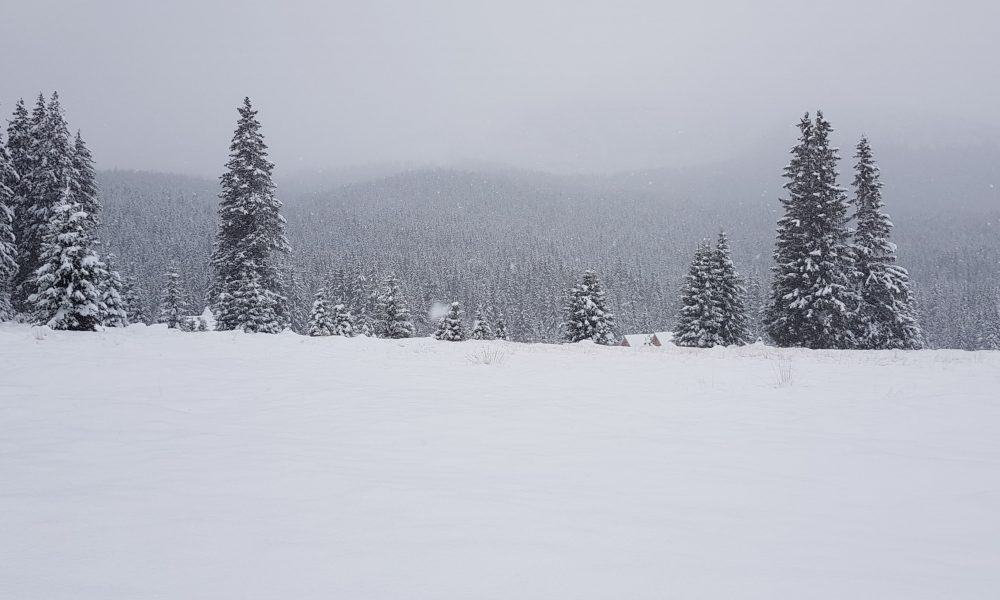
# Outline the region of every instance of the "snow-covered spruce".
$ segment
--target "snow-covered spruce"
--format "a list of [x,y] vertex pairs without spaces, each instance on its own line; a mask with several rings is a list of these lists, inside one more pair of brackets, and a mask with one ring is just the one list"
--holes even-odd
[[281,203],[274,195],[275,186],[272,180],[273,164],[267,159],[267,150],[256,115],[249,98],[245,98],[239,110],[239,118],[230,148],[230,156],[222,182],[219,209],[219,221],[212,259],[213,281],[210,293],[219,330],[239,329],[250,332],[278,333],[288,324],[288,311],[281,284],[279,257],[291,251],[284,233],[285,220],[280,214]]
[[920,349],[922,342],[907,271],[896,263],[896,246],[889,240],[893,224],[884,210],[879,169],[875,162],[869,142],[863,137],[857,145],[854,185],[856,230],[853,243],[857,284],[862,296],[856,334],[858,347],[872,349]]
[[307,335],[315,337],[328,336],[334,335],[335,325],[333,318],[324,288],[317,291],[310,311]]
[[19,178],[7,149],[0,139],[0,321],[5,321],[13,318],[13,310],[10,300],[10,286],[12,278],[17,269],[17,250],[15,242],[13,209],[15,201],[15,194],[14,189],[18,185]]
[[718,329],[718,342],[722,345],[743,345],[751,342],[746,304],[747,292],[742,278],[736,270],[731,254],[726,232],[720,232],[712,257],[713,290],[719,318]]
[[473,327],[469,337],[476,340],[491,340],[496,338],[494,330],[487,317],[487,312],[483,305],[479,305],[474,316]]
[[105,259],[104,277],[98,283],[102,304],[101,324],[106,327],[123,327],[130,324],[127,305],[123,296],[124,283],[121,275],[116,269],[116,258],[114,254],[108,254]]
[[[11,148],[23,148],[24,155],[15,159],[15,167],[19,161],[25,170],[19,170],[21,199],[15,210],[15,232],[18,251],[18,269],[14,277],[12,299],[15,309],[25,312],[33,312],[36,308],[30,299],[38,290],[38,270],[45,261],[43,251],[57,205],[66,205],[67,198],[74,197],[73,188],[79,184],[74,182],[73,149],[68,128],[57,92],[53,94],[48,104],[40,93],[30,118],[15,112],[15,119],[26,118],[10,124],[19,132],[26,131],[26,138]],[[91,216],[83,212],[84,206],[77,206],[76,227],[82,230],[89,229]]]
[[435,339],[443,341],[449,341],[456,342],[466,340],[466,335],[460,303],[454,302],[450,305],[448,313],[440,320],[437,330],[434,335]]
[[564,310],[565,318],[563,325],[564,339],[570,343],[585,340],[591,340],[597,344],[610,345],[614,343],[614,315],[608,310],[605,293],[595,272],[589,270],[584,272],[581,283],[573,287]]
[[399,283],[395,276],[386,277],[385,283],[378,297],[373,326],[374,334],[379,337],[394,339],[408,338],[414,335],[415,329],[410,317],[410,312],[400,292]]
[[495,339],[505,341],[509,339],[509,335],[505,317],[504,317],[503,313],[498,313],[496,319],[494,327],[494,335]]
[[166,324],[168,328],[177,328],[186,313],[187,305],[180,287],[180,277],[176,265],[171,265],[166,274],[166,283],[160,298],[158,323]]
[[103,303],[100,283],[108,278],[105,266],[94,251],[88,228],[89,222],[87,214],[77,203],[73,202],[67,185],[63,200],[54,208],[48,231],[44,239],[41,256],[42,264],[37,271],[33,288],[37,291],[28,298],[33,307],[34,321],[54,329],[93,331],[98,327],[107,311]]
[[798,346],[810,348],[852,348],[855,344],[855,322],[859,300],[853,278],[853,260],[849,239],[847,207],[844,190],[837,185],[837,150],[830,146],[829,135],[832,128],[819,111],[813,123],[806,114],[801,120],[799,142],[792,150],[792,158],[784,173],[788,197],[781,199],[785,212],[778,222],[771,297],[765,316],[765,326],[770,337],[778,346]]
[[333,307],[334,315],[334,328],[333,333],[338,336],[351,337],[355,336],[355,324],[354,319],[349,309],[343,304],[338,304]]
[[674,343],[679,346],[696,347],[711,347],[722,344],[720,329],[722,318],[715,278],[716,254],[706,240],[698,246],[681,291],[681,305],[674,334]]
[[146,323],[148,319],[147,315],[146,308],[138,291],[135,281],[132,277],[125,275],[122,279],[122,296],[126,312],[128,323],[132,324],[137,323]]

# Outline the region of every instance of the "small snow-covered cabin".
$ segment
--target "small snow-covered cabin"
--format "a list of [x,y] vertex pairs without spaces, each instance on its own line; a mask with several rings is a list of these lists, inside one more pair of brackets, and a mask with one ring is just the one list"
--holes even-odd
[[649,334],[631,334],[623,336],[623,338],[619,345],[625,347],[637,347],[654,345],[652,343],[653,336]]
[[658,347],[671,343],[673,338],[672,332],[658,332],[650,334],[631,334],[623,336],[619,346],[630,347],[655,346]]

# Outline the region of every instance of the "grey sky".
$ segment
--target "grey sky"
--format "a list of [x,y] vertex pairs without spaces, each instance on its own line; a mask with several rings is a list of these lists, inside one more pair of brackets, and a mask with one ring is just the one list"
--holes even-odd
[[845,136],[864,131],[894,143],[955,143],[993,139],[1000,126],[1000,11],[994,1],[760,1],[673,2],[657,1],[321,1],[223,2],[219,0],[3,0],[0,37],[4,67],[0,76],[0,111],[7,116],[16,98],[58,88],[72,126],[82,128],[101,166],[216,174],[223,164],[239,100],[249,94],[259,109],[273,157],[282,171],[392,161],[449,163],[476,160],[561,171],[598,171],[699,163],[746,152],[764,140],[793,141],[792,125],[802,111],[821,106]]

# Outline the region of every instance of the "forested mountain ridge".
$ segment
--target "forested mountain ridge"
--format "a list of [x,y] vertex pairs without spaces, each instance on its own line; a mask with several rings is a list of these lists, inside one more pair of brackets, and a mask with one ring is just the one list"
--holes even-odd
[[[458,301],[469,308],[484,303],[507,315],[512,339],[556,341],[565,292],[584,269],[594,268],[605,282],[621,333],[669,329],[673,326],[681,281],[694,246],[723,228],[730,232],[736,266],[750,278],[751,306],[757,309],[769,280],[783,156],[779,154],[695,169],[642,171],[611,176],[566,176],[503,168],[378,170],[277,178],[293,252],[287,278],[299,325],[316,288],[330,285],[338,270],[361,271],[370,286],[382,273],[397,273],[422,335],[434,327],[426,314],[431,305]],[[928,342],[933,346],[971,348],[983,346],[983,329],[997,325],[997,291],[1000,274],[1000,206],[989,199],[996,170],[989,151],[969,152],[947,161],[920,154],[908,162],[890,151],[883,162],[888,209],[894,218],[900,263],[911,271]],[[98,174],[103,201],[105,250],[118,253],[122,271],[136,278],[145,301],[154,306],[169,261],[177,260],[185,288],[196,306],[202,306],[216,217],[218,183],[208,179],[129,171],[106,171]],[[845,187],[851,160],[845,158],[839,165]]]

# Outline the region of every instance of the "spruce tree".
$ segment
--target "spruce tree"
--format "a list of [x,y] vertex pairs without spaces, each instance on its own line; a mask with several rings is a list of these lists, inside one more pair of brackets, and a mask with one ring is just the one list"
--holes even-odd
[[355,325],[353,317],[346,305],[342,304],[338,304],[334,306],[334,335],[349,337],[355,336]]
[[108,254],[105,260],[104,276],[98,283],[103,309],[101,317],[101,324],[106,327],[124,327],[130,324],[127,305],[124,296],[124,285],[122,277],[116,269],[116,260],[114,254]]
[[674,332],[674,343],[679,346],[707,348],[721,344],[720,328],[723,319],[720,304],[720,297],[716,288],[716,254],[707,242],[702,242],[697,249],[681,292],[681,306]]
[[509,339],[509,335],[505,318],[503,313],[498,313],[494,326],[494,333],[495,339],[506,341]]
[[395,277],[390,275],[386,280],[384,286],[379,295],[377,304],[375,333],[380,337],[393,339],[408,338],[414,335],[415,329],[410,318],[410,313],[401,295],[398,281]]
[[18,186],[19,178],[13,164],[8,149],[0,143],[0,322],[13,318],[13,309],[10,301],[11,281],[17,269],[17,248],[15,243],[14,222],[14,213],[13,209],[16,198],[14,189]]
[[752,341],[750,330],[746,303],[747,293],[742,277],[738,274],[732,259],[727,236],[720,231],[716,247],[713,253],[713,285],[719,312],[718,341],[721,345],[744,345]]
[[861,302],[857,333],[858,347],[872,349],[917,349],[921,347],[921,332],[918,324],[907,271],[896,264],[896,246],[889,240],[893,224],[884,210],[879,168],[875,162],[869,142],[863,137],[857,145],[854,185],[856,230],[853,243],[857,281],[860,289]]
[[[18,270],[14,277],[13,301],[16,309],[27,311],[34,310],[29,297],[37,291],[37,271],[43,263],[42,252],[56,206],[67,202],[68,190],[73,184],[72,144],[57,92],[46,105],[44,97],[40,94],[27,124],[27,146],[24,157],[25,171],[21,172],[21,196],[15,215],[18,256]],[[89,224],[83,219],[75,226],[89,229]]]
[[454,302],[450,305],[449,312],[440,321],[437,330],[434,335],[434,339],[445,341],[465,341],[466,335],[462,317],[462,311],[459,302]]
[[221,177],[222,188],[219,207],[219,221],[212,258],[213,282],[210,294],[219,329],[272,333],[280,332],[288,324],[288,310],[281,284],[279,257],[291,251],[284,233],[285,220],[280,214],[281,203],[274,195],[275,186],[272,180],[273,164],[267,159],[267,147],[260,132],[260,125],[249,99],[245,97],[232,141],[226,173]]
[[590,270],[584,272],[581,283],[572,288],[567,303],[564,308],[565,319],[563,325],[564,339],[570,343],[585,340],[591,340],[597,344],[610,345],[614,343],[614,316],[607,308],[605,293],[595,272]]
[[775,263],[771,297],[765,318],[765,326],[771,338],[780,346],[797,346],[811,348],[849,348],[854,346],[854,321],[859,301],[853,282],[853,259],[848,237],[846,200],[844,192],[837,184],[837,150],[830,146],[829,134],[833,130],[819,111],[813,123],[807,115],[799,122],[800,134],[799,143],[792,149],[792,158],[785,171],[787,198],[781,199],[785,212],[779,221],[774,257]]
[[103,303],[100,283],[108,278],[108,273],[93,249],[85,213],[73,199],[67,185],[63,200],[54,208],[47,233],[43,240],[41,257],[42,264],[36,272],[33,286],[36,291],[28,299],[34,308],[34,319],[36,323],[47,325],[51,328],[80,331],[95,331],[108,309]]
[[100,206],[93,158],[78,130],[73,145],[71,160],[73,172],[71,190],[82,211],[87,214],[86,221],[88,228],[95,232],[100,223],[99,217]]
[[479,304],[474,317],[473,326],[471,333],[471,338],[477,340],[490,340],[495,339],[495,334],[492,326],[487,318],[485,308]]
[[158,323],[166,324],[168,328],[176,328],[185,316],[187,308],[183,293],[180,287],[180,277],[176,265],[171,264],[166,274],[166,283],[161,296]]
[[335,327],[334,316],[331,312],[326,296],[325,290],[321,288],[315,295],[309,317],[309,324],[307,332],[308,336],[329,336],[334,335]]
[[147,323],[147,314],[145,306],[138,290],[137,285],[133,277],[125,275],[122,280],[122,296],[125,306],[128,323],[132,324],[143,323]]

